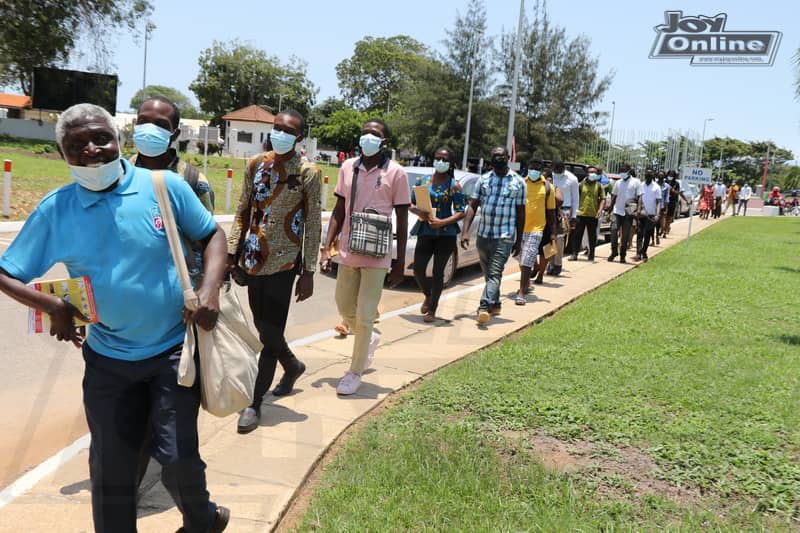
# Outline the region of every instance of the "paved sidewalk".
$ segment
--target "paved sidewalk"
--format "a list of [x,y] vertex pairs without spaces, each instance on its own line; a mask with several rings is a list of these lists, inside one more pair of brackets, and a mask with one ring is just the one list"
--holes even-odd
[[[236,415],[221,420],[202,413],[200,420],[201,453],[208,466],[208,485],[213,499],[233,510],[228,532],[263,532],[271,530],[318,459],[342,431],[396,390],[449,363],[485,347],[521,329],[638,265],[607,262],[608,246],[599,248],[597,262],[589,263],[582,255],[578,262],[565,261],[563,274],[557,278],[546,276],[544,285],[536,286],[526,306],[517,306],[509,299],[504,300],[502,316],[494,318],[487,327],[477,327],[474,317],[482,285],[462,289],[441,303],[438,315],[447,319],[434,326],[424,324],[418,312],[391,313],[376,326],[382,335],[373,370],[366,373],[358,395],[339,399],[335,393],[335,385],[349,366],[352,339],[327,338],[296,349],[308,369],[297,385],[298,393],[278,399],[268,395],[261,428],[245,436],[236,434]],[[0,509],[0,531],[53,532],[92,532],[88,472],[88,451],[84,449],[11,503]],[[174,532],[181,524],[180,515],[154,473],[150,472],[144,483],[150,487],[140,505],[139,532]],[[651,257],[685,240],[688,218],[673,223],[672,236],[650,251]],[[502,295],[511,296],[518,286],[518,274],[507,276],[502,286]],[[693,234],[715,223],[694,218]]]

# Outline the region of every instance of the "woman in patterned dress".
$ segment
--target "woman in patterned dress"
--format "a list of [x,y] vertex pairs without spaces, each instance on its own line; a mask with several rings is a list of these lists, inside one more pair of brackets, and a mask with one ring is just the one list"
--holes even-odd
[[[417,185],[427,185],[433,212],[423,211],[417,207],[417,198],[412,191],[410,211],[420,218],[412,230],[412,234],[417,236],[414,260],[414,271],[415,279],[425,295],[425,299],[420,310],[424,317],[424,322],[433,322],[444,283],[444,272],[448,260],[452,255],[457,245],[457,235],[461,231],[457,223],[465,215],[466,199],[462,189],[455,179],[455,157],[453,151],[445,146],[435,152],[433,164],[435,171],[432,175],[425,176],[417,180]],[[433,276],[430,280],[426,275],[427,265],[433,256]]]
[[698,205],[698,209],[700,212],[700,219],[708,219],[711,210],[714,206],[714,191],[712,185],[706,184],[702,188]]

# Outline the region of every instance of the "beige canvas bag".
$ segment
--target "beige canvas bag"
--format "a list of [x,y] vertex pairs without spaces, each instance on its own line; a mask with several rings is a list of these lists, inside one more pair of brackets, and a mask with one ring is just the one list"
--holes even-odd
[[[263,346],[250,328],[230,282],[225,282],[219,293],[220,310],[216,326],[210,332],[191,324],[187,328],[178,373],[178,384],[187,387],[193,386],[197,375],[194,356],[195,350],[199,350],[201,402],[204,409],[215,416],[224,417],[238,412],[251,404],[258,370],[258,356]],[[199,302],[191,283],[171,205],[162,171],[154,171],[153,182],[170,248],[182,288],[186,308],[192,310],[197,308]]]

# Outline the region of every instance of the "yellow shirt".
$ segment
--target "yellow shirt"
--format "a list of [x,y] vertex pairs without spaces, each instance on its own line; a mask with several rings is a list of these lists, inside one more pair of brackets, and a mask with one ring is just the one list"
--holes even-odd
[[547,195],[545,184],[546,180],[542,177],[536,181],[525,180],[527,189],[526,202],[526,215],[524,229],[524,233],[543,233],[546,223],[546,210],[553,210],[556,208],[555,195],[555,187],[550,185],[550,195]]

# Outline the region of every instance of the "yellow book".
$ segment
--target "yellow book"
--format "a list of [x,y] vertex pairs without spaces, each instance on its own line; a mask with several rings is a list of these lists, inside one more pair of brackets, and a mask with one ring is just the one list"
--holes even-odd
[[[90,318],[90,322],[84,322],[75,318],[75,323],[80,326],[99,322],[91,283],[88,276],[75,278],[45,281],[30,283],[29,286],[37,291],[50,294],[63,299],[78,308],[85,316]],[[33,308],[29,308],[28,319],[28,334],[50,332],[50,322],[49,315]]]

